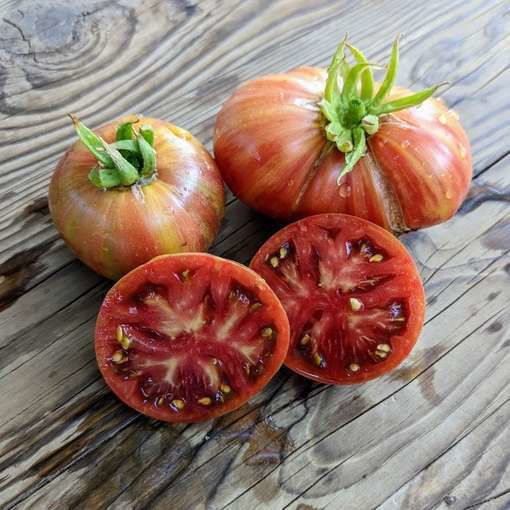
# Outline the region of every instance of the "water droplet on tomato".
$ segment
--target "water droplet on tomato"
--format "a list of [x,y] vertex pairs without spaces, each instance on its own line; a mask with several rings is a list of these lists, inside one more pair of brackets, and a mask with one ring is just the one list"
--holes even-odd
[[341,197],[346,198],[350,196],[352,191],[352,187],[344,183],[339,188],[339,193]]

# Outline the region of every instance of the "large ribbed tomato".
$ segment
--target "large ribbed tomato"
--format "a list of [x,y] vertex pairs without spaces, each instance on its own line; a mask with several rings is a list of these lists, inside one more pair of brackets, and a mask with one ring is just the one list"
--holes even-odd
[[359,50],[349,46],[359,63],[350,68],[343,57],[343,44],[328,72],[314,67],[301,67],[285,73],[266,76],[247,82],[238,89],[222,108],[217,118],[214,140],[215,159],[227,184],[240,199],[255,209],[273,218],[288,220],[325,212],[343,212],[370,220],[387,229],[399,232],[431,225],[447,220],[457,211],[468,190],[472,172],[470,144],[456,113],[445,106],[440,99],[430,98],[437,86],[410,97],[409,101],[402,99],[409,92],[394,85],[399,46],[395,44],[387,77],[380,86],[373,83],[370,69]]
[[[224,209],[223,181],[214,161],[204,147],[188,132],[164,121],[130,116],[118,119],[92,133],[74,118],[82,141],[77,141],[64,155],[53,174],[49,191],[49,206],[54,222],[62,237],[77,256],[91,268],[109,278],[115,279],[157,255],[179,252],[206,251],[217,233]],[[121,170],[128,166],[128,172],[120,176],[103,167],[82,140],[98,146],[97,134],[108,145],[107,150],[115,149],[126,157],[128,161],[115,161]],[[140,132],[149,133],[148,138],[151,142],[143,148],[154,158],[152,170],[148,167],[139,150],[137,136],[142,144]],[[139,165],[141,175],[130,175],[134,165]],[[105,149],[100,145],[96,156],[104,155]],[[123,178],[127,179],[119,183],[116,179]]]

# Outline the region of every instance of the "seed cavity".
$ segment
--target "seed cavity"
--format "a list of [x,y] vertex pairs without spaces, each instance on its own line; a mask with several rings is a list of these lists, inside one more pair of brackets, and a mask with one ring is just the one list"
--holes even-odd
[[221,392],[226,393],[224,394],[229,394],[231,392],[231,388],[230,386],[226,384],[222,384],[220,387]]
[[350,306],[353,311],[358,311],[362,309],[363,305],[363,304],[359,299],[355,298],[350,298],[349,301]]
[[383,259],[383,255],[379,254],[375,254],[369,258],[369,262],[374,263],[374,262],[377,263],[382,261]]
[[267,327],[263,329],[261,333],[262,337],[267,338],[271,337],[273,334],[273,330],[271,329],[273,328]]
[[183,409],[185,405],[183,400],[178,399],[174,399],[173,401],[172,399],[171,405],[175,410],[179,410],[178,411]]
[[377,345],[377,350],[379,351],[386,352],[386,353],[390,352],[391,348],[389,344],[382,343]]
[[273,268],[275,268],[279,266],[279,261],[277,257],[275,256],[274,256],[270,259],[270,263]]
[[360,370],[360,365],[356,363],[351,363],[348,367],[351,372],[356,372]]
[[203,397],[199,399],[198,398],[198,403],[205,406],[209,406],[212,402],[212,399],[208,397]]
[[119,350],[116,350],[112,356],[112,362],[116,364],[121,364],[127,361],[127,357],[125,357],[123,351]]

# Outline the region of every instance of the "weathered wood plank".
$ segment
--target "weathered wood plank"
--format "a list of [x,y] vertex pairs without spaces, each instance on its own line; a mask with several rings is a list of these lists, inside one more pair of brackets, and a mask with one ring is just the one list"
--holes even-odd
[[[378,503],[388,508],[446,506],[445,496],[457,497],[447,508],[502,504],[506,501],[508,436],[499,424],[508,418],[508,380],[510,237],[507,125],[500,118],[508,108],[508,2],[409,2],[404,8],[399,1],[350,3],[344,2],[186,2],[90,2],[65,6],[53,0],[41,14],[21,20],[8,2],[0,3],[12,25],[0,38],[0,72],[8,62],[0,103],[1,186],[0,261],[5,261],[0,292],[18,300],[0,312],[3,351],[0,363],[0,386],[9,390],[0,397],[0,504],[22,508],[224,508],[367,508]],[[118,402],[99,379],[91,342],[96,311],[108,285],[74,260],[56,239],[42,196],[56,158],[73,137],[63,115],[68,108],[79,110],[93,126],[134,107],[157,116],[168,117],[190,129],[209,144],[213,119],[221,102],[239,82],[258,74],[288,68],[301,62],[324,65],[345,28],[373,60],[387,57],[391,36],[405,25],[408,34],[403,44],[401,83],[426,85],[449,76],[453,83],[444,96],[459,111],[473,141],[476,170],[480,175],[461,214],[447,224],[402,237],[420,266],[429,302],[426,328],[418,346],[406,364],[389,376],[361,387],[339,388],[316,385],[282,370],[264,392],[241,410],[213,423],[176,427],[149,421]],[[212,252],[245,262],[276,226],[233,200]],[[472,466],[473,475],[466,477],[456,457]],[[53,30],[63,19],[69,26]],[[376,41],[371,28],[375,22],[378,28]],[[70,41],[64,56],[60,48]]]

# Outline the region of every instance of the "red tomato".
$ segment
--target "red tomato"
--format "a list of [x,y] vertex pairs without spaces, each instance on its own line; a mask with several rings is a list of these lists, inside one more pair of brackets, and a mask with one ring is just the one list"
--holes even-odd
[[424,294],[423,287],[412,258],[401,243],[387,231],[365,220],[342,214],[323,214],[309,217],[289,225],[275,234],[262,246],[249,265],[264,278],[280,299],[288,315],[291,334],[290,347],[285,363],[291,369],[315,381],[340,384],[359,383],[379,376],[395,368],[411,351],[421,330],[424,316]]
[[[327,74],[325,70],[313,67],[301,67],[285,73],[261,77],[243,84],[224,105],[217,117],[214,138],[215,159],[226,182],[239,199],[260,212],[279,220],[296,219],[317,213],[336,212],[346,213],[367,219],[389,230],[399,232],[431,225],[447,220],[456,212],[467,193],[472,173],[471,151],[469,142],[456,114],[437,99],[428,99],[420,106],[379,116],[376,134],[363,133],[366,153],[337,184],[337,179],[345,165],[345,155],[326,136],[327,121],[318,104],[324,99]],[[389,103],[410,92],[394,86],[386,98]]]
[[287,353],[289,341],[289,325],[284,309],[273,292],[260,276],[240,264],[204,253],[162,255],[130,272],[115,284],[105,298],[98,317],[95,339],[97,361],[104,379],[119,398],[136,410],[151,417],[172,422],[194,422],[214,418],[238,407],[262,389],[279,369]]
[[[132,269],[158,255],[177,252],[203,251],[207,249],[217,233],[224,210],[224,195],[222,178],[213,160],[207,151],[190,133],[164,121],[142,117],[133,126],[147,126],[153,130],[157,170],[157,178],[143,185],[102,190],[94,186],[87,177],[97,161],[81,140],[73,144],[60,161],[52,178],[49,191],[49,206],[55,225],[68,245],[81,260],[95,271],[115,280]],[[131,116],[118,119],[96,131],[106,142],[114,142],[117,128],[126,121],[135,119]]]

